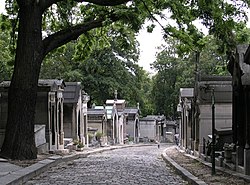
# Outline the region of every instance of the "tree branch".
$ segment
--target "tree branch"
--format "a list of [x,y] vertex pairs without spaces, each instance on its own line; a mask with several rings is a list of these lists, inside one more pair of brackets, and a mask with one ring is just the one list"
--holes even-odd
[[103,19],[99,19],[97,20],[89,21],[89,22],[71,27],[67,29],[57,32],[49,36],[43,40],[44,52],[44,56],[45,56],[51,51],[54,49],[59,47],[67,43],[72,40],[76,40],[80,35],[85,33],[90,30],[95,28],[102,27],[103,25]]
[[[87,2],[102,6],[114,6],[123,4],[132,0],[73,0],[76,2]],[[52,5],[62,1],[64,0],[38,0],[39,4],[40,2],[43,10],[44,10],[51,6]]]
[[97,5],[106,6],[114,6],[126,3],[127,2],[132,1],[130,0],[74,0],[77,2],[87,2],[92,3]]
[[38,0],[43,11],[44,11],[48,8],[54,4],[56,4],[56,3],[64,0]]
[[145,0],[141,0],[146,10],[152,19],[156,21],[164,31],[166,34],[169,34],[167,30],[165,28],[159,21],[155,16],[154,18],[154,16],[151,12],[147,5],[144,1]]

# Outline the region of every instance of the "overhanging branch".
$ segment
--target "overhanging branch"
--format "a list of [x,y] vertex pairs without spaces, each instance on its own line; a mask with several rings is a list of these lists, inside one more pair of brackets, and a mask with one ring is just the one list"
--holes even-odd
[[159,21],[151,12],[147,5],[144,1],[145,0],[141,0],[146,10],[152,19],[156,21],[164,31],[166,34],[169,34],[167,30],[165,28]]
[[40,0],[40,3],[41,7],[43,10],[44,11],[48,8],[54,4],[56,4],[56,3],[64,0]]
[[127,2],[132,1],[130,0],[76,0],[74,1],[81,2],[87,2],[92,3],[97,5],[106,6],[114,6],[126,3]]
[[64,30],[62,30],[53,34],[49,36],[43,40],[44,52],[44,56],[45,56],[51,51],[71,41],[72,40],[76,40],[80,35],[85,33],[90,30],[95,28],[102,27],[103,25],[103,19],[97,19],[99,20],[94,20],[86,23],[74,26]]
[[[76,2],[87,2],[102,6],[114,6],[123,4],[132,0],[73,0]],[[43,10],[44,10],[51,6],[52,5],[62,1],[64,0],[40,0],[41,5]],[[38,0],[37,0],[38,2],[40,1]]]

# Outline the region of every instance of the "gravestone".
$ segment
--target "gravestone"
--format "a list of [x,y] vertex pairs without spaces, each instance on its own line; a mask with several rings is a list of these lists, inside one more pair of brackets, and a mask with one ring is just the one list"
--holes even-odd
[[35,136],[35,142],[38,152],[38,154],[45,153],[48,151],[48,143],[46,143],[45,132],[46,125],[38,125],[36,124],[34,128]]

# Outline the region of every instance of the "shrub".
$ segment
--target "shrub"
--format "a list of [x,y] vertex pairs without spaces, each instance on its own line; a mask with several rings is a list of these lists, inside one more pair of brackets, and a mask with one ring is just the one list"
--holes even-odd
[[84,146],[85,145],[81,142],[80,141],[77,145],[78,148],[83,148]]
[[97,132],[96,135],[96,139],[99,141],[103,135],[101,132]]

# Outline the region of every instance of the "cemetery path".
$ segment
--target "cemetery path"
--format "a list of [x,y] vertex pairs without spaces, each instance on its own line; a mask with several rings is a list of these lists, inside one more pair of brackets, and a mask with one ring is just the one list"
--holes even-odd
[[169,164],[165,163],[161,157],[161,154],[167,146],[161,146],[159,149],[157,145],[145,146],[138,147],[131,147],[108,151],[91,155],[85,158],[81,158],[66,162],[63,162],[49,169],[45,172],[27,182],[26,185],[38,184],[47,185],[52,184],[56,185],[71,184],[89,184],[96,185],[100,184],[107,185],[132,185],[136,184],[149,185],[162,185],[167,184],[178,185],[187,184],[170,166]]
[[[209,184],[213,185],[236,184],[242,185],[246,184],[250,184],[250,176],[245,175],[230,171],[221,168],[222,172],[216,169],[216,175],[211,176],[211,167],[203,161],[192,156],[186,154],[176,146],[163,144],[158,148],[156,144],[143,145],[120,145],[107,147],[86,149],[85,151],[63,156],[57,156],[50,154],[40,155],[37,160],[23,161],[12,161],[8,162],[0,160],[0,185],[13,184],[41,184],[56,184],[53,180],[58,180],[59,184],[68,184],[71,178],[70,184],[83,184],[83,181],[77,182],[83,176],[84,180],[88,179],[90,184],[96,184],[95,182],[110,184],[148,184],[153,185],[174,184],[197,184],[202,185]],[[176,173],[182,174],[183,179]],[[48,179],[52,174],[52,180]],[[107,175],[103,172],[108,170]],[[66,175],[60,172],[65,171]],[[166,165],[163,160],[167,161]],[[190,173],[194,175],[189,176]]]

